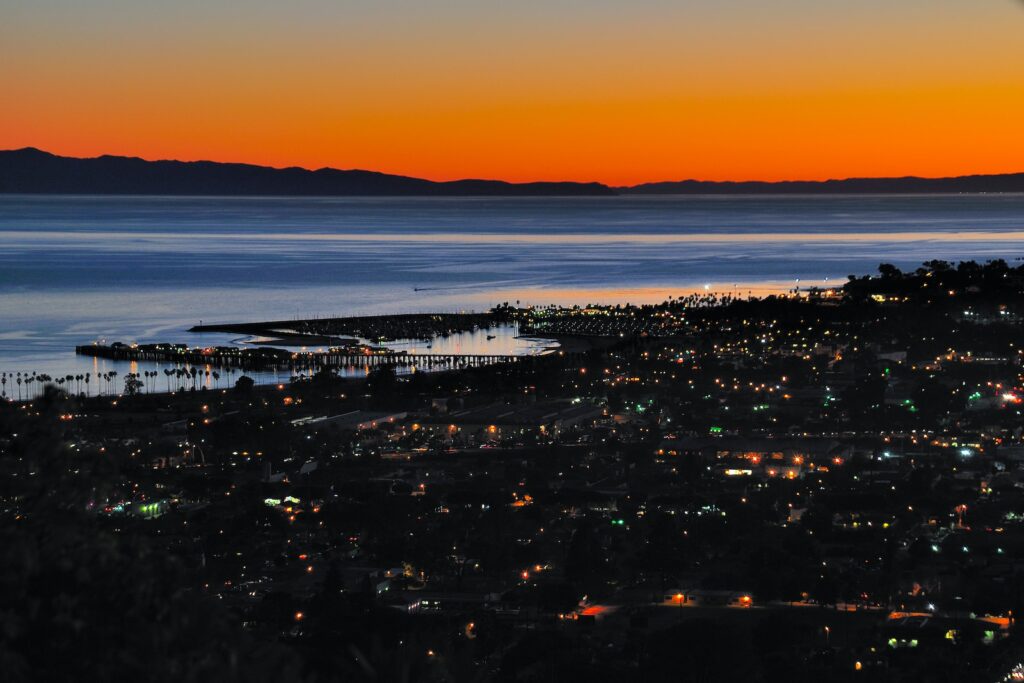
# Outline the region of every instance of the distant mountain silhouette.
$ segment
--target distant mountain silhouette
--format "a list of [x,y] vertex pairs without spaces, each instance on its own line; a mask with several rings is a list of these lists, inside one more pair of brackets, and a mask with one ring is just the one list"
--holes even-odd
[[209,162],[149,161],[133,157],[102,156],[94,158],[61,157],[33,148],[0,152],[0,193],[172,195],[363,196],[505,196],[610,195],[613,191],[599,183],[545,182],[519,184],[487,180],[465,180],[441,182],[360,170],[341,170],[329,168],[310,170],[294,167],[280,169],[246,164]]
[[361,170],[275,168],[246,164],[210,162],[150,161],[134,157],[102,156],[94,158],[61,157],[31,147],[0,152],[0,193],[55,194],[338,196],[603,196],[615,194],[775,194],[944,193],[1024,192],[1024,174],[978,175],[947,178],[858,178],[822,181],[746,182],[716,182],[689,180],[613,188],[597,183],[555,182],[516,183],[472,179],[442,182]]
[[691,180],[649,183],[623,188],[614,188],[616,192],[627,194],[841,194],[904,194],[959,193],[995,193],[1024,192],[1024,173],[996,175],[977,175],[943,178],[900,177],[892,178],[856,178],[821,181],[792,181],[770,182],[755,181],[739,182],[716,182]]

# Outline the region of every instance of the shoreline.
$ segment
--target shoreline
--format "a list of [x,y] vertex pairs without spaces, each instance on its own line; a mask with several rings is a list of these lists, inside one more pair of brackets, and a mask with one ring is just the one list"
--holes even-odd
[[[464,313],[401,313],[370,316],[332,316],[251,322],[168,325],[159,320],[144,322],[146,328],[167,328],[158,335],[122,333],[114,331],[83,337],[59,335],[68,339],[68,345],[56,351],[45,349],[30,353],[17,353],[18,359],[7,363],[3,357],[3,343],[0,339],[0,371],[12,376],[19,372],[43,371],[59,376],[101,370],[95,366],[83,367],[74,352],[75,346],[85,346],[104,339],[144,344],[173,343],[191,346],[214,346],[223,345],[257,349],[312,347],[345,345],[349,338],[330,335],[303,335],[285,331],[303,321],[410,319],[455,316],[481,321],[493,320],[491,313],[477,310]],[[620,303],[638,305],[660,304],[670,299],[702,294],[725,296],[763,296],[785,293],[793,288],[794,282],[775,280],[736,282],[731,287],[715,282],[708,287],[659,285],[619,288],[606,287],[584,288],[536,287],[518,290],[493,290],[486,293],[488,308],[502,301],[514,301],[520,296],[524,307],[588,305],[612,306]],[[226,337],[208,341],[191,337],[212,334]],[[800,282],[801,288],[826,283],[826,281]],[[403,338],[396,341],[421,342],[417,339]],[[554,335],[540,335],[544,339],[554,339]],[[265,341],[244,338],[268,337]],[[51,334],[46,339],[56,340],[58,336]],[[467,303],[481,298],[467,297]],[[573,344],[570,334],[565,342]],[[488,328],[478,327],[477,332]]]

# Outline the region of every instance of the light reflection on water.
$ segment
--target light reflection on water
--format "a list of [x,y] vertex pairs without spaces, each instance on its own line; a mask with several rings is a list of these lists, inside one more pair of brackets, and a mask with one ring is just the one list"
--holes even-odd
[[519,336],[517,326],[507,324],[484,330],[478,330],[449,335],[445,337],[437,337],[431,340],[408,340],[396,342],[386,342],[381,345],[411,354],[474,355],[527,355],[539,353],[546,349],[556,347],[557,343],[547,340]]

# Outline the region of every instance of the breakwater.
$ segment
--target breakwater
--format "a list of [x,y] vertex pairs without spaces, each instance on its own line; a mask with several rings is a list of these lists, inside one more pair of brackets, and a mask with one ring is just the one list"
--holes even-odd
[[300,339],[304,337],[355,337],[374,340],[427,339],[446,336],[479,329],[488,329],[506,319],[497,312],[485,313],[455,313],[409,314],[319,318],[241,323],[202,324],[191,327],[189,332],[213,332],[256,335],[275,337],[283,335]]

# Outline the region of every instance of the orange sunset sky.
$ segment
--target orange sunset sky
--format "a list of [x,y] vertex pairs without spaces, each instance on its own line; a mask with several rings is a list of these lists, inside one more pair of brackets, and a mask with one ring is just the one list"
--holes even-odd
[[34,146],[65,155],[125,154],[151,158],[208,159],[285,166],[362,168],[440,179],[484,177],[512,180],[594,180],[615,184],[684,179],[814,179],[911,174],[933,176],[1024,171],[1024,3],[1019,0],[525,0],[501,2],[457,0],[293,1],[0,0],[0,149]]

